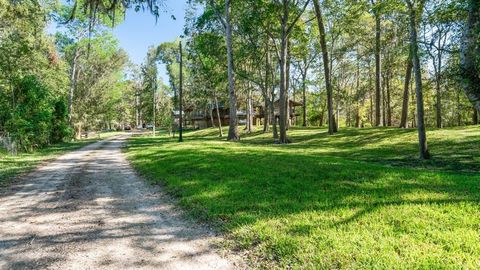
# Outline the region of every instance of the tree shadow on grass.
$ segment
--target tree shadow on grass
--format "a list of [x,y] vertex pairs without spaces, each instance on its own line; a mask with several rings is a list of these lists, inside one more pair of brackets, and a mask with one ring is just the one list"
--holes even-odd
[[[419,160],[418,155],[418,146],[416,140],[416,130],[412,129],[379,128],[359,129],[343,129],[338,133],[332,136],[328,135],[325,129],[303,128],[292,128],[290,137],[294,142],[287,145],[274,145],[270,135],[259,131],[248,134],[242,136],[242,140],[234,146],[247,147],[246,151],[256,152],[255,148],[261,147],[266,152],[258,154],[269,154],[270,150],[277,150],[291,152],[304,153],[317,156],[333,156],[353,160],[369,162],[390,166],[445,171],[472,173],[480,171],[480,146],[480,136],[475,136],[479,131],[474,128],[468,129],[459,129],[460,133],[473,133],[466,138],[463,134],[459,142],[454,138],[443,138],[442,133],[449,130],[440,130],[436,133],[431,133],[434,137],[430,142],[432,156],[430,160]],[[204,144],[205,148],[226,149],[231,146],[218,144],[212,145],[208,143],[215,142],[221,143],[224,139],[209,136],[205,137],[206,131],[202,131],[201,135],[194,133],[185,137],[185,142]],[[170,138],[149,139],[145,138],[132,141],[130,148],[164,145],[176,141]],[[392,143],[391,139],[396,139]]]
[[[207,231],[201,230],[194,224],[182,221],[178,211],[171,211],[172,205],[168,199],[157,194],[155,189],[148,189],[126,163],[119,162],[116,156],[119,142],[113,142],[91,152],[85,153],[86,149],[63,156],[38,170],[31,173],[5,193],[0,193],[0,268],[17,269],[53,268],[66,265],[75,267],[74,261],[82,262],[82,257],[86,265],[77,263],[77,267],[103,268],[107,266],[118,269],[143,267],[152,268],[177,268],[182,257],[187,262],[212,254],[211,245],[198,245],[196,249],[188,248],[208,236]],[[120,258],[109,253],[114,248],[119,248],[140,250],[142,256],[132,258],[131,254],[124,254]],[[85,155],[96,155],[94,161],[85,159]]]
[[[156,179],[166,184],[166,188],[180,198],[180,202],[196,216],[207,220],[222,223],[223,219],[230,222],[220,225],[232,230],[237,226],[254,223],[259,220],[283,217],[305,211],[333,211],[344,208],[362,208],[365,212],[359,212],[357,217],[350,217],[353,221],[380,207],[392,205],[411,204],[478,202],[480,197],[475,190],[480,189],[480,182],[478,176],[471,174],[459,174],[403,169],[346,160],[340,157],[321,157],[289,152],[266,152],[251,150],[238,154],[233,151],[211,151],[210,149],[184,150],[170,148],[145,154],[136,153],[134,162],[142,172],[152,179]],[[430,199],[404,199],[414,193],[423,193],[427,196],[442,194],[447,199],[439,199],[434,196]]]

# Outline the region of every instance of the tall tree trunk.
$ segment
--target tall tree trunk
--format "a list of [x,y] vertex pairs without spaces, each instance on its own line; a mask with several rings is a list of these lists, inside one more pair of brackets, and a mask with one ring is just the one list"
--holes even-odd
[[480,2],[477,0],[468,0],[468,19],[464,29],[461,45],[460,63],[461,65],[462,83],[464,91],[470,101],[477,110],[480,110],[480,68],[478,62],[480,55]]
[[436,102],[435,106],[436,112],[436,127],[438,128],[442,128],[442,112],[441,91],[441,84],[442,60],[442,56],[441,43],[442,37],[441,32],[438,38],[437,63],[434,62],[435,79],[436,97]]
[[440,73],[438,73],[436,77],[436,102],[435,106],[436,110],[436,127],[438,128],[442,128],[442,119],[441,106],[442,108],[441,101],[441,92],[440,77]]
[[319,116],[320,120],[319,125],[321,127],[323,127],[324,123],[325,114],[325,110],[327,106],[327,100],[325,100],[325,104],[321,107],[320,118]]
[[386,95],[387,101],[386,99],[387,105],[387,126],[392,126],[392,117],[391,98],[391,90],[390,88],[391,76],[390,72],[387,73],[386,84]]
[[319,31],[320,39],[320,43],[322,51],[322,55],[324,68],[325,79],[327,95],[327,100],[328,122],[328,131],[330,135],[335,134],[335,126],[332,95],[333,95],[331,82],[329,62],[329,58],[326,43],[325,29],[322,16],[319,0],[313,0]]
[[[263,113],[264,123],[263,132],[265,133],[269,131],[270,120],[269,113],[269,91],[270,63],[270,53],[268,52],[266,53],[265,70],[265,76],[264,87],[263,91],[264,91],[263,95],[264,99],[264,104]],[[268,50],[268,45],[267,48]]]
[[457,106],[457,126],[461,126],[462,124],[462,104],[460,100],[460,94],[457,90],[456,100]]
[[[355,92],[357,97],[359,96],[360,88],[360,58],[358,54],[358,47],[357,50],[357,62],[356,79],[356,83]],[[361,127],[360,126],[360,102],[361,101],[357,100],[355,102],[355,122],[354,126],[357,128]]]
[[306,94],[306,69],[302,74],[302,99],[303,117],[303,121],[302,126],[306,127],[307,125],[307,113]]
[[179,43],[179,54],[180,58],[179,69],[179,142],[183,142],[183,50],[181,40]]
[[[216,91],[213,92],[214,98],[217,118],[219,131],[219,137],[223,137],[223,133],[222,126],[221,118],[219,110],[218,100],[216,95]],[[212,123],[213,125],[213,120]]]
[[288,13],[288,4],[284,4],[283,9],[283,15],[281,21],[281,34],[280,57],[279,61],[280,65],[280,81],[279,104],[279,124],[280,134],[279,143],[283,144],[288,143],[286,122],[287,112],[287,74],[287,45],[288,39],[287,35]]
[[290,119],[291,121],[290,108],[290,101],[289,103],[290,97],[290,92],[289,94],[290,88],[290,73],[291,53],[291,48],[290,40],[287,36],[287,46],[286,67],[286,83],[285,81],[286,88],[286,92],[285,90],[286,96],[286,105],[285,103],[286,109],[286,118],[285,116],[286,123],[286,127],[287,131],[289,129],[291,124]]
[[275,108],[274,104],[275,100],[275,74],[273,68],[270,68],[270,73],[272,80],[271,88],[271,92],[270,108],[272,122],[272,126],[273,138],[276,140],[278,140],[279,135],[278,134],[277,123],[277,119],[275,113]]
[[375,77],[375,126],[380,126],[381,122],[381,83],[381,58],[380,54],[381,46],[381,22],[380,13],[377,6],[377,8],[374,8],[375,20],[376,25],[375,28],[376,35],[375,36],[375,67],[376,65],[375,72],[376,76]]
[[70,84],[68,100],[68,117],[69,125],[71,126],[73,125],[72,121],[73,105],[73,101],[74,93],[76,86],[76,82],[77,62],[80,55],[80,51],[76,48],[75,51],[72,66],[70,77]]
[[248,133],[251,133],[253,130],[253,112],[252,95],[250,87],[247,93],[247,117],[246,122],[247,124],[246,129]]
[[401,120],[400,124],[400,128],[407,128],[408,117],[409,103],[409,88],[412,75],[413,62],[412,61],[411,50],[408,57],[406,72],[404,84],[404,89],[402,107]]
[[335,109],[336,117],[334,117],[335,126],[335,130],[336,132],[339,128],[339,124],[340,110],[340,100],[339,95],[340,87],[338,84],[337,88],[338,86],[336,93],[335,105]]
[[138,85],[135,85],[135,109],[136,123],[136,127],[137,129],[140,125],[141,120],[140,119],[140,93]]
[[240,138],[238,130],[237,107],[237,99],[235,91],[235,81],[233,67],[234,69],[233,56],[232,31],[231,27],[230,10],[230,0],[225,0],[225,22],[226,38],[227,52],[228,74],[229,98],[230,107],[229,110],[229,131],[227,139],[230,141],[238,141]]
[[[207,104],[205,111],[206,109],[206,113],[207,111],[210,117],[211,124],[214,129],[215,126],[213,113],[213,109],[209,108],[209,107]],[[212,103],[211,99],[210,101],[209,99],[210,104]],[[206,125],[208,129],[208,122]]]
[[372,75],[370,63],[369,61],[368,73],[368,77],[369,101],[370,112],[369,110],[369,121],[372,127],[374,126],[374,108],[373,101],[374,93],[372,87]]
[[386,89],[386,82],[385,78],[386,77],[382,78],[382,97],[382,125],[385,126],[387,125],[386,120],[387,120],[386,113],[386,93],[385,95]]
[[[420,155],[420,159],[429,159],[430,157],[427,142],[424,120],[424,105],[423,98],[422,85],[421,68],[418,53],[417,30],[417,14],[416,7],[408,0],[407,1],[409,7],[410,15],[410,21],[409,25],[410,31],[410,48],[412,53],[413,67],[415,78],[416,97],[417,103],[417,120],[418,132]],[[421,14],[423,8],[421,4],[418,12]]]

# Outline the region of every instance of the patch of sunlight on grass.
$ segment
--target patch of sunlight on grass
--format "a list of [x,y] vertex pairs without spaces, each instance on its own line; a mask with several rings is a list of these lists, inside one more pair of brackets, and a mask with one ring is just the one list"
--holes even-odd
[[274,145],[270,134],[255,133],[242,135],[242,140],[237,143],[227,142],[225,138],[217,138],[218,130],[212,129],[185,132],[185,142],[179,144],[176,138],[164,137],[143,137],[130,139],[126,152],[133,165],[153,183],[162,183],[168,192],[179,198],[180,205],[195,218],[211,223],[233,240],[237,248],[248,250],[255,267],[266,268],[322,269],[339,268],[421,269],[452,268],[480,268],[480,163],[480,126],[435,130],[430,130],[427,134],[433,158],[429,161],[421,161],[417,158],[416,131],[412,129],[379,128],[359,129],[343,129],[335,136],[328,136],[323,128],[291,128],[288,133],[293,143],[286,145]]

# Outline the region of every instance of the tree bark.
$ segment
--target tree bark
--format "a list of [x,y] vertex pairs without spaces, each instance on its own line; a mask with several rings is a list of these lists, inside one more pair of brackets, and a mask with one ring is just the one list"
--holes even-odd
[[275,113],[275,109],[274,105],[275,99],[275,73],[273,68],[270,62],[270,68],[271,84],[271,91],[270,96],[271,98],[269,104],[272,122],[272,131],[274,140],[277,141],[279,136],[278,134],[277,123],[277,119]]
[[[420,159],[429,159],[430,157],[427,142],[424,120],[424,107],[422,87],[421,67],[419,58],[418,53],[417,30],[417,13],[416,9],[410,1],[411,0],[407,0],[409,8],[410,14],[409,18],[410,22],[409,24],[410,32],[410,49],[412,53],[413,67],[415,78],[416,97],[417,103],[417,117],[418,135],[419,141]],[[422,12],[421,10],[418,12]]]
[[[218,101],[215,90],[213,93],[214,97],[217,118],[219,131],[219,137],[223,137],[223,133],[221,119],[219,109]],[[212,123],[213,125],[213,120]]]
[[[215,127],[214,121],[213,110],[214,109],[209,108],[208,104],[206,107],[206,112],[210,113],[209,114],[211,123],[213,128]],[[213,101],[209,100],[210,103]],[[208,122],[206,126],[208,127]]]
[[289,103],[290,97],[290,92],[289,94],[290,88],[290,71],[291,57],[291,53],[290,49],[291,45],[288,36],[287,37],[287,44],[286,65],[286,73],[285,77],[286,81],[285,80],[286,89],[285,94],[286,92],[286,99],[285,97],[286,102],[285,107],[286,105],[286,114],[285,119],[286,123],[286,127],[287,131],[289,129],[291,124],[290,119],[291,121],[290,108],[290,101]]
[[375,67],[376,65],[375,72],[376,73],[375,80],[375,126],[381,126],[381,58],[380,54],[381,44],[381,22],[380,13],[377,6],[377,8],[374,8],[375,22],[376,23],[375,30],[376,33],[375,38]]
[[70,84],[68,100],[68,117],[69,125],[71,126],[73,125],[72,121],[73,105],[73,101],[74,93],[76,86],[76,72],[77,62],[80,55],[80,51],[76,48],[75,51],[72,66],[70,77]]
[[402,107],[401,120],[399,128],[407,128],[408,115],[409,105],[409,89],[412,73],[413,64],[412,60],[411,51],[410,49],[409,55],[407,61],[406,76],[405,74],[404,89]]
[[179,66],[179,140],[177,141],[182,142],[183,140],[183,50],[181,40],[179,43],[179,59],[180,57]]
[[435,70],[436,74],[436,122],[437,128],[441,128],[443,127],[442,122],[442,108],[441,91],[441,87],[442,73],[441,75],[442,69],[442,50],[440,49],[442,46],[442,39],[441,32],[438,38],[438,50],[437,54],[438,62],[438,66]]
[[391,95],[390,82],[391,77],[390,76],[390,72],[387,73],[386,84],[386,99],[387,105],[387,126],[392,126],[392,116],[391,99]]
[[466,25],[465,24],[461,45],[460,63],[461,67],[462,83],[463,89],[469,100],[477,110],[480,110],[480,70],[478,62],[480,51],[480,2],[477,0],[468,0],[468,17]]
[[[264,94],[264,106],[263,110],[264,122],[263,132],[265,133],[269,131],[270,120],[269,113],[269,81],[270,73],[269,75],[270,65],[270,53],[268,52],[266,53],[265,62],[265,73],[264,90],[263,88]],[[268,47],[267,45],[267,49],[268,51]]]
[[[386,113],[386,94],[386,81],[385,77],[383,78],[382,79],[382,86],[381,90],[382,108],[381,107],[382,113],[382,125],[385,126],[387,125],[386,120],[387,120]],[[386,76],[385,74],[384,76]]]
[[279,143],[283,144],[288,143],[288,140],[286,132],[287,128],[286,126],[287,106],[287,68],[287,50],[288,34],[287,29],[288,25],[288,13],[289,15],[288,6],[288,2],[284,1],[283,8],[283,14],[281,18],[281,34],[280,57],[279,61],[280,65],[280,81],[279,104],[279,124],[280,134]]
[[225,21],[226,39],[227,51],[228,73],[229,99],[230,106],[229,113],[229,131],[227,139],[230,141],[238,141],[240,138],[238,130],[237,107],[237,99],[235,91],[235,81],[233,68],[233,52],[232,35],[230,13],[230,0],[225,0]]
[[332,92],[332,88],[330,74],[329,62],[329,58],[326,43],[325,27],[324,26],[319,0],[313,0],[319,30],[320,38],[320,43],[322,51],[322,55],[324,68],[325,80],[327,95],[327,100],[328,122],[328,131],[331,136],[335,133],[335,125],[333,107]]
[[253,130],[253,106],[252,101],[253,103],[252,96],[252,92],[250,88],[247,93],[247,118],[246,125],[247,123],[246,129],[248,133],[251,133]]
[[303,121],[302,126],[306,127],[307,125],[307,112],[306,95],[306,72],[305,70],[302,74],[302,98],[303,116]]

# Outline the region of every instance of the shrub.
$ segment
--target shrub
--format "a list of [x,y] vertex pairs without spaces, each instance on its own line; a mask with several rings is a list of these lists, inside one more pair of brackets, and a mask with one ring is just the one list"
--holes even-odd
[[67,123],[67,111],[64,99],[53,98],[50,90],[44,85],[34,76],[27,76],[15,82],[13,99],[14,101],[13,108],[9,114],[2,114],[8,117],[5,124],[6,130],[17,143],[18,147],[26,151],[32,151],[37,148],[45,146],[51,143],[60,142],[72,134]]

